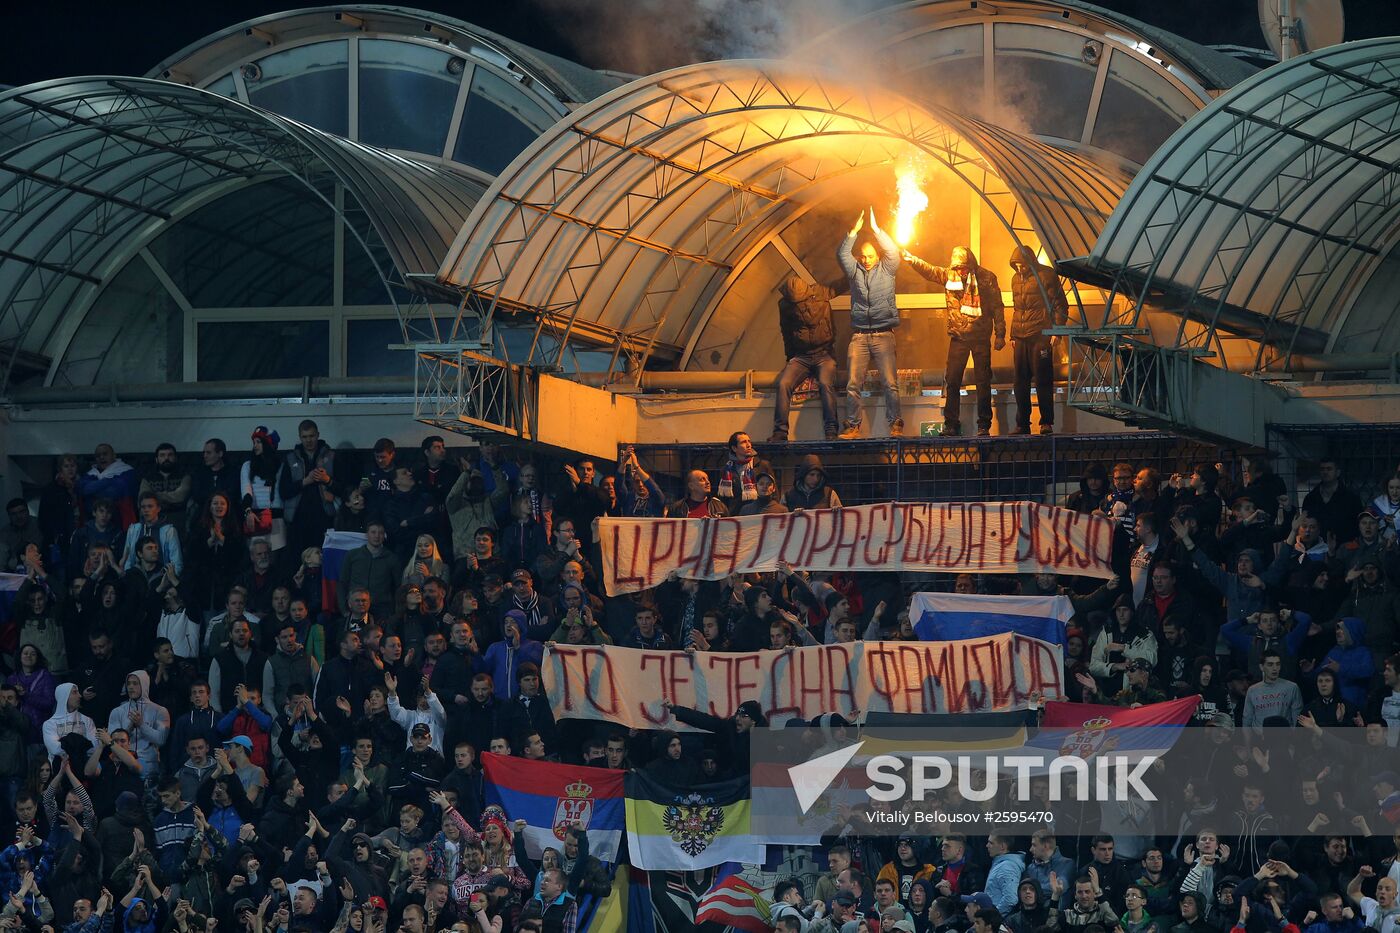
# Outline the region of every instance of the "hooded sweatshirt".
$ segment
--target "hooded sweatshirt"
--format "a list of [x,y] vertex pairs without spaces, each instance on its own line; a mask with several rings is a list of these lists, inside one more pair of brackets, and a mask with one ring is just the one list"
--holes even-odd
[[984,889],[998,910],[1005,916],[1016,906],[1018,888],[1025,865],[1025,859],[1021,853],[1008,852],[997,856],[993,861],[988,873]]
[[[825,469],[818,455],[808,453],[799,460],[795,475],[794,486],[785,494],[784,503],[789,510],[839,508],[843,505],[836,492],[827,485]],[[819,473],[820,479],[815,489],[808,489],[805,484],[806,477],[813,469]]]
[[[154,774],[159,762],[159,751],[168,737],[171,723],[168,711],[149,699],[150,679],[146,671],[138,669],[128,675],[136,677],[140,685],[140,693],[137,699],[126,698],[112,710],[107,726],[108,730],[125,729],[130,733],[130,751],[141,764],[146,774]],[[139,709],[142,721],[139,726],[132,726],[132,715]]]
[[43,724],[43,735],[44,743],[49,754],[55,756],[62,753],[60,742],[65,735],[72,733],[80,733],[91,743],[96,744],[96,729],[92,719],[80,711],[68,712],[68,699],[78,689],[76,684],[70,682],[59,685],[55,691],[56,708],[54,714]]

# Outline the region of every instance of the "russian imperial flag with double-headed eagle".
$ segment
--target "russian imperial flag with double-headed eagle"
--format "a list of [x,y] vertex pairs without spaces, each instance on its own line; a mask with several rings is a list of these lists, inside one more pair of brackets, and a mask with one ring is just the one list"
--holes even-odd
[[526,821],[524,843],[529,857],[538,859],[547,846],[561,851],[568,826],[579,821],[587,831],[590,853],[603,862],[614,862],[625,827],[624,772],[608,769],[562,765],[488,753],[482,756],[486,801],[501,806],[511,821],[522,819]]

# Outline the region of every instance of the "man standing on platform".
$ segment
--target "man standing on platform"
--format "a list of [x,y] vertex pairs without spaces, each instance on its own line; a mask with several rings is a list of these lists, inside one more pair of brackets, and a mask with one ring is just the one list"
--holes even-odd
[[[1004,306],[998,281],[992,272],[978,265],[970,247],[955,247],[948,268],[934,266],[906,252],[902,256],[924,278],[944,287],[949,341],[944,383],[945,403],[944,435],[957,437],[961,432],[960,417],[961,393],[964,372],[969,355],[972,359],[974,378],[977,384],[977,416],[979,436],[990,436],[992,420],[991,385],[991,352],[1005,347]],[[995,335],[994,347],[989,343]]]
[[1066,325],[1068,318],[1068,302],[1053,268],[1039,263],[1034,250],[1020,245],[1012,254],[1010,264],[1015,272],[1012,282],[1013,312],[1011,331],[1013,350],[1014,382],[1013,388],[1016,404],[1016,426],[1012,434],[1030,435],[1030,389],[1034,377],[1040,419],[1040,434],[1053,434],[1054,408],[1054,366],[1051,337],[1043,333],[1047,327]]
[[879,228],[872,207],[870,211],[871,230],[875,243],[865,241],[853,252],[857,236],[864,224],[863,212],[838,249],[837,258],[850,283],[852,333],[848,349],[848,411],[845,430],[838,436],[842,439],[855,439],[861,436],[862,410],[861,387],[868,367],[873,363],[878,372],[885,397],[885,412],[891,437],[899,437],[904,433],[897,388],[896,343],[894,331],[901,321],[895,299],[895,274],[900,262],[900,251],[892,238]]

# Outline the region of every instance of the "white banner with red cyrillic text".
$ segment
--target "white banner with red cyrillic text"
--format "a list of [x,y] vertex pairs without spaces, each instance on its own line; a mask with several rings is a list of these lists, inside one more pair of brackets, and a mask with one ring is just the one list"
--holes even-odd
[[1038,699],[1063,699],[1064,659],[1060,647],[1012,632],[983,638],[944,642],[863,642],[745,653],[676,651],[558,644],[546,649],[542,664],[544,687],[556,718],[608,721],[632,728],[695,731],[675,719],[662,703],[669,702],[722,718],[732,717],[742,702],[755,699],[772,722],[836,712],[849,717],[855,712],[928,713],[1000,712],[1025,709]]
[[772,572],[782,560],[800,570],[838,571],[908,570],[912,571],[998,573],[1049,572],[1109,578],[1113,575],[1110,560],[1114,524],[1107,517],[1029,502],[1004,503],[882,503],[842,508],[702,519],[600,518],[597,524],[602,551],[604,586],[609,596],[658,586],[672,571],[685,578],[716,580],[735,573]]

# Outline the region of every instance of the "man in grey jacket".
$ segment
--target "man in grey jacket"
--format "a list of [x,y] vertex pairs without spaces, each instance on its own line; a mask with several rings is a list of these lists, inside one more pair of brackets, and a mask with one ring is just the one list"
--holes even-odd
[[895,275],[901,261],[900,250],[891,237],[879,228],[872,208],[870,212],[871,232],[875,242],[865,242],[853,252],[857,236],[865,224],[863,212],[837,250],[837,258],[850,283],[852,333],[848,349],[848,410],[845,429],[838,437],[852,440],[861,436],[862,412],[861,388],[867,369],[873,364],[878,373],[885,397],[885,412],[891,436],[902,436],[903,428],[897,385],[895,329],[901,321],[895,299]]

